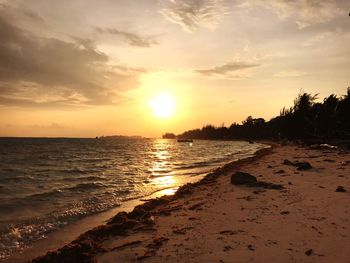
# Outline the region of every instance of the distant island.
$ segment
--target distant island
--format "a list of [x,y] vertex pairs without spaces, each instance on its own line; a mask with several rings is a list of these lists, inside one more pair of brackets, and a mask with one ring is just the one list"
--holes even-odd
[[228,127],[223,126],[219,127],[212,125],[207,125],[199,129],[195,129],[183,132],[182,134],[176,135],[172,133],[165,133],[162,138],[172,139],[176,138],[181,139],[204,139],[219,140],[244,139],[248,140],[257,139],[276,139],[301,140],[313,143],[322,143],[334,140],[341,140],[350,143],[350,86],[347,90],[347,94],[339,97],[333,94],[327,97],[321,102],[316,102],[318,94],[312,95],[308,93],[301,93],[295,98],[293,107],[287,108],[282,108],[278,116],[266,121],[262,118],[254,118],[251,116],[247,117],[241,124],[235,122]]
[[96,139],[124,139],[122,138],[129,139],[141,139],[145,137],[139,136],[133,136],[117,135],[112,135],[110,136],[96,136]]
[[175,139],[178,137],[173,133],[166,133],[161,137],[164,139]]

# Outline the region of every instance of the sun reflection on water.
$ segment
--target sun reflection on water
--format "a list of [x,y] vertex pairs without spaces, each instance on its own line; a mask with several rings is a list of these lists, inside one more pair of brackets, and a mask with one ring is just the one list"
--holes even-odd
[[164,189],[160,192],[165,195],[169,195],[174,194],[179,184],[178,180],[173,176],[174,172],[172,170],[168,161],[166,161],[172,157],[168,149],[172,146],[169,142],[165,140],[155,140],[153,147],[153,152],[154,156],[151,169],[150,169],[152,177],[151,182],[157,189]]
[[153,179],[152,182],[155,185],[159,188],[165,190],[162,190],[162,193],[165,194],[169,195],[175,193],[176,189],[178,185],[178,182],[174,176],[169,175],[169,176],[158,177]]
[[154,155],[151,169],[149,170],[152,172],[152,176],[156,176],[155,177],[171,173],[172,172],[169,168],[169,163],[167,160],[171,158],[170,151],[167,149],[171,146],[166,141],[162,140],[155,140],[154,143],[152,151],[153,155]]
[[158,192],[159,196],[167,195],[171,195],[175,194],[175,193],[177,189],[177,187],[175,188],[171,188],[162,190]]

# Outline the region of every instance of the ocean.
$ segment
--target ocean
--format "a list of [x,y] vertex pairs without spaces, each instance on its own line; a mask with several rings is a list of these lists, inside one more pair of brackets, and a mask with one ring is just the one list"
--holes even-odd
[[123,202],[133,199],[145,197],[162,190],[171,194],[180,186],[190,181],[199,180],[210,171],[228,162],[252,156],[258,150],[267,146],[259,143],[250,144],[242,141],[216,141],[196,140],[192,143],[180,143],[175,140],[161,139],[123,138],[113,138],[90,139],[60,138],[0,138],[0,260],[4,259],[16,251],[25,249],[36,241],[44,238],[49,234],[81,218],[117,207]]

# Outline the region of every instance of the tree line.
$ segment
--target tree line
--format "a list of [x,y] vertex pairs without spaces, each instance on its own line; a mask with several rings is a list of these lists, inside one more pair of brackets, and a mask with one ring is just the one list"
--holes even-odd
[[[296,139],[307,140],[328,141],[332,139],[350,139],[350,86],[347,90],[347,94],[339,97],[333,94],[327,97],[321,102],[316,102],[318,95],[312,95],[308,93],[302,92],[297,96],[292,107],[288,108],[282,108],[278,116],[266,121],[262,118],[253,118],[249,116],[240,124],[235,122],[228,127],[223,126],[218,127],[211,125],[207,125],[199,129],[190,130],[178,135],[177,138],[186,139],[214,139],[219,140],[242,139],[287,139],[292,140]],[[167,133],[162,137],[166,138],[170,135],[173,137],[171,133]]]

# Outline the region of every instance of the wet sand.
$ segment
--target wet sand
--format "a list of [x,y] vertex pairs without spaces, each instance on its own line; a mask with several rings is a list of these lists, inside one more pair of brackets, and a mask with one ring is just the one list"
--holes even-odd
[[[314,149],[290,145],[284,146],[276,145],[270,150],[261,150],[256,157],[230,164],[216,170],[198,183],[181,187],[175,195],[151,200],[137,207],[130,213],[119,213],[106,224],[90,230],[68,245],[59,250],[51,252],[33,262],[208,262],[350,262],[350,154],[341,150],[329,149]],[[238,171],[246,172],[256,177],[259,183],[248,185],[231,185],[231,176]],[[294,161],[308,162],[312,165],[312,169],[300,170],[294,165]]]

